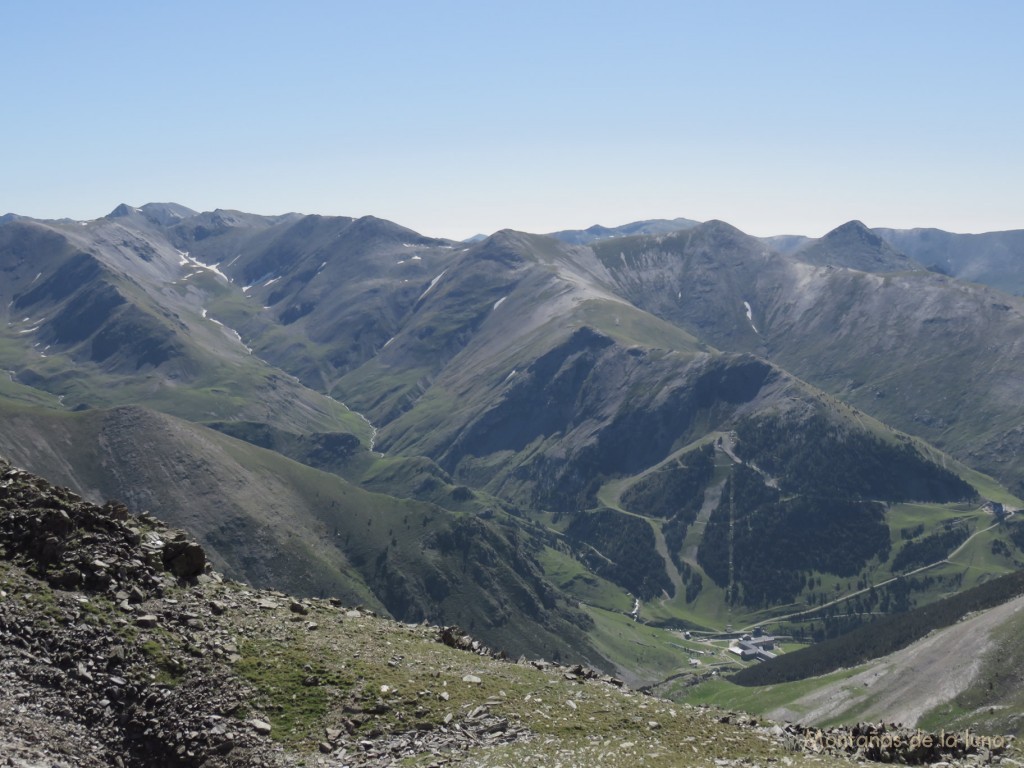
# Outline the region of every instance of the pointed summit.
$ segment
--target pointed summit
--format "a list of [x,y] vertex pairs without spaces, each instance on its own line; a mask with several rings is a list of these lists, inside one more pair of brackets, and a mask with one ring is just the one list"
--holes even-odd
[[108,218],[123,218],[134,214],[140,212],[139,209],[122,202],[105,217]]
[[861,271],[880,273],[922,269],[921,265],[893,248],[882,238],[858,220],[852,220],[832,230],[797,253],[797,257],[806,262],[823,266],[827,265],[845,267]]

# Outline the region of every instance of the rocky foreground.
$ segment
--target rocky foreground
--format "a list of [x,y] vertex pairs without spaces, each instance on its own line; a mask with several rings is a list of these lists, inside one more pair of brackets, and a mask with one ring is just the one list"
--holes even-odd
[[[583,667],[503,658],[456,628],[403,625],[330,600],[299,599],[226,581],[210,568],[202,548],[185,535],[115,503],[96,506],[0,460],[0,765],[28,767],[57,766],[440,766],[444,765],[535,766],[817,765],[869,760],[906,763],[1017,764],[1006,744],[917,744],[893,745],[894,730],[833,730],[825,734],[753,720],[745,716],[678,705],[627,690],[620,681]],[[878,736],[878,750],[843,736]]]

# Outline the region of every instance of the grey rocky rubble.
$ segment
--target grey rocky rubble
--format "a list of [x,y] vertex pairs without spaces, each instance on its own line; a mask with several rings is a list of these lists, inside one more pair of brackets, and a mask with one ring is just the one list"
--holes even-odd
[[[0,557],[17,567],[6,569],[0,587],[0,751],[12,765],[274,765],[278,749],[232,715],[239,705],[237,684],[227,684],[227,670],[198,658],[165,658],[161,645],[150,640],[155,632],[174,633],[186,637],[204,624],[204,611],[162,598],[173,587],[206,578],[207,565],[202,548],[181,532],[170,531],[148,516],[131,517],[124,506],[112,503],[97,507],[65,489],[57,488],[0,460]],[[36,578],[51,585],[52,591],[42,589]],[[176,675],[174,686],[167,683],[168,674]]]

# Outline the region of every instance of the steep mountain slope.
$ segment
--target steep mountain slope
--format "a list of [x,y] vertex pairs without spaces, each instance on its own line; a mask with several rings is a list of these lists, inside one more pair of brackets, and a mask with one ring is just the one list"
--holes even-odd
[[[985,733],[1021,733],[1020,691],[1003,691],[1007,699],[1014,700],[1012,711],[1003,711],[998,718],[992,717],[995,707],[1004,708],[1007,704],[990,693],[977,697],[977,707],[959,722],[952,716],[956,699],[968,697],[975,686],[982,687],[993,677],[1015,667],[1005,645],[996,638],[1019,634],[1024,615],[1024,598],[1019,597],[1003,605],[972,616],[955,625],[938,631],[904,649],[860,667],[854,675],[805,695],[784,706],[767,712],[768,717],[816,724],[857,720],[902,722],[910,726],[934,724],[947,729],[980,727]],[[943,714],[929,718],[928,713],[936,708]],[[990,714],[983,724],[978,719]]]
[[367,361],[382,349],[433,278],[444,271],[457,246],[447,241],[428,238],[387,221],[366,217],[358,219],[312,216],[285,218],[254,234],[246,219],[227,218],[224,214],[219,229],[197,229],[192,220],[169,233],[181,248],[220,266],[243,289],[246,300],[242,306],[227,303],[218,309],[248,337],[256,339],[256,352],[292,372],[309,385],[321,391],[331,390],[337,377]]
[[1020,735],[1022,728],[1021,700],[1024,690],[1018,671],[1021,652],[1020,631],[1024,616],[1024,580],[1019,572],[903,615],[880,618],[848,635],[784,655],[721,680],[705,679],[683,692],[684,700],[701,701],[711,696],[771,717],[818,725],[857,721],[894,721],[923,728],[970,729],[976,732]]
[[282,588],[302,595],[333,596],[368,605],[410,622],[425,619],[459,621],[490,642],[501,642],[510,652],[564,655],[608,666],[589,646],[584,634],[589,623],[545,580],[535,555],[547,542],[502,513],[483,516],[449,511],[436,505],[369,492],[336,477],[196,425],[134,407],[76,414],[7,409],[0,437],[0,449],[20,463],[37,467],[95,499],[115,497],[189,530],[206,548],[212,561],[232,576],[266,588]]
[[[782,616],[802,638],[841,632],[865,615],[931,601],[1017,567],[1020,547],[976,493],[1016,506],[1014,496],[938,451],[844,404],[835,394],[1010,481],[1024,476],[1015,448],[1024,433],[1018,406],[1022,307],[1016,298],[927,271],[855,221],[816,241],[786,240],[780,250],[718,221],[653,236],[618,236],[581,244],[505,230],[472,245],[432,239],[379,219],[191,211],[161,204],[119,209],[95,223],[8,221],[0,225],[0,265],[12,278],[0,287],[9,314],[0,357],[15,373],[0,388],[9,424],[0,442],[16,459],[95,494],[123,496],[194,530],[219,564],[258,584],[282,583],[307,594],[355,596],[407,620],[460,621],[493,645],[580,657],[645,682],[661,680],[686,661],[676,650],[651,663],[632,652],[628,615],[670,626],[721,628]],[[899,576],[904,587],[867,606],[869,588]],[[839,599],[858,608],[840,621],[827,610]],[[54,395],[95,412],[63,413]]]
[[1018,406],[1024,393],[1018,372],[1023,364],[1024,304],[1018,299],[986,287],[960,282],[915,266],[858,223],[850,223],[788,257],[771,252],[763,243],[721,223],[711,222],[679,235],[654,239],[640,238],[596,244],[595,253],[614,275],[621,292],[636,305],[686,329],[720,349],[757,352],[795,374],[890,424],[929,440],[967,462],[1012,484],[1023,479],[1024,417]]
[[216,319],[206,307],[209,297],[233,291],[225,276],[171,247],[161,233],[159,207],[149,215],[123,206],[108,217],[86,223],[15,220],[0,226],[0,301],[2,325],[0,361],[17,382],[61,396],[68,408],[101,407],[129,403],[147,405],[188,419],[253,418],[306,429],[328,426],[350,431],[368,440],[369,430],[359,418],[329,398],[308,390],[254,356],[236,332]]
[[[594,251],[515,233],[500,233],[458,256],[378,359],[340,379],[340,396],[367,411],[380,427],[377,445],[390,454],[428,456],[459,482],[504,498],[564,532],[572,552],[597,574],[645,600],[668,600],[660,616],[707,621],[686,607],[704,587],[703,613],[713,601],[750,610],[817,598],[824,570],[839,591],[839,577],[883,580],[903,564],[882,505],[912,500],[941,504],[969,502],[975,490],[920,456],[910,440],[835,402],[756,356],[717,353],[675,327],[659,322],[612,293],[613,269],[594,258]],[[604,496],[604,486],[622,482],[672,460],[682,449],[736,430],[738,458],[769,466],[780,476],[790,497],[753,500],[736,491],[737,504],[763,504],[747,522],[752,536],[745,542],[707,536],[728,529],[728,507],[701,484],[681,506],[697,510],[709,498],[700,534],[695,514],[668,514],[663,522],[652,509],[667,505],[668,486],[656,488],[640,506]],[[417,371],[417,394],[403,410],[373,387],[387,372]],[[794,451],[775,463],[754,437],[758,429]],[[702,233],[707,249],[693,260],[710,259],[727,227],[718,225]],[[446,339],[466,340],[463,346],[439,351],[436,329],[442,323]],[[829,532],[799,544],[792,537],[795,529]],[[742,564],[726,570],[726,548],[743,554]],[[728,460],[718,471],[716,490],[735,470]],[[757,543],[779,556],[771,564],[758,557]],[[895,484],[866,482],[881,469]],[[952,574],[935,582],[955,590],[958,577]],[[830,425],[796,445],[813,424]],[[850,482],[833,488],[833,473],[850,475]],[[814,563],[793,555],[794,550],[820,554]],[[873,528],[870,539],[857,530],[867,518]],[[814,475],[801,483],[803,470]]]

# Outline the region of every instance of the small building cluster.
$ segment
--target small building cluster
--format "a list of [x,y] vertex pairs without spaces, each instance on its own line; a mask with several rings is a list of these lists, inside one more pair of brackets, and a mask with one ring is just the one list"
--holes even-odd
[[775,658],[776,654],[771,651],[775,648],[776,637],[764,634],[760,628],[755,628],[753,634],[744,634],[735,644],[730,646],[728,650],[746,660],[754,659],[764,661]]

